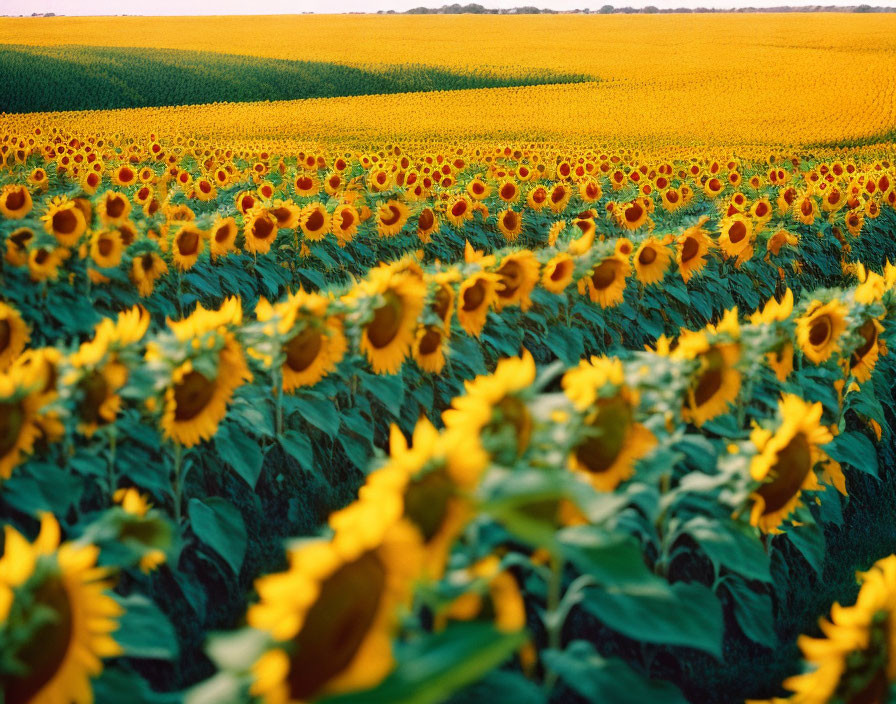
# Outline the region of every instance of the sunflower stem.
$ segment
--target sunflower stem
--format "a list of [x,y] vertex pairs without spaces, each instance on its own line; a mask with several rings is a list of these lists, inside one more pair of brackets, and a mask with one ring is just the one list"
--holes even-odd
[[116,427],[113,423],[109,429],[109,456],[108,469],[109,491],[110,502],[113,499],[117,483],[117,476],[115,468],[117,441],[117,436]]
[[278,365],[273,373],[275,388],[275,430],[278,437],[283,434],[283,419],[282,396],[282,373],[281,369]]
[[[561,598],[564,559],[558,555],[552,555],[551,562],[551,571],[548,585],[545,623],[548,639],[548,649],[559,650],[561,646],[561,637],[563,624],[565,619],[560,617],[559,609]],[[551,669],[547,669],[544,682],[544,690],[550,692],[554,687],[558,678],[558,674]]]
[[181,468],[182,470],[182,447],[180,443],[174,442],[174,474],[172,487],[174,500],[174,510],[176,525],[179,525],[181,521],[182,485]]

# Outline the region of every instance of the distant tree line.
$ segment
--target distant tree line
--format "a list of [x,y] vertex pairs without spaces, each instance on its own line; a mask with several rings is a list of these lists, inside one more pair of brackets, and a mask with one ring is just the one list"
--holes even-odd
[[378,14],[537,14],[662,14],[685,13],[716,13],[727,12],[750,13],[815,12],[852,12],[861,13],[884,12],[896,12],[896,8],[881,7],[868,5],[846,6],[817,5],[813,6],[785,6],[764,8],[748,7],[732,9],[698,8],[679,8],[661,9],[654,6],[647,6],[643,8],[619,7],[604,5],[596,10],[586,8],[567,11],[561,11],[531,6],[525,6],[506,9],[491,9],[478,4],[461,5],[456,3],[437,8],[417,7],[401,13],[394,10],[379,11]]

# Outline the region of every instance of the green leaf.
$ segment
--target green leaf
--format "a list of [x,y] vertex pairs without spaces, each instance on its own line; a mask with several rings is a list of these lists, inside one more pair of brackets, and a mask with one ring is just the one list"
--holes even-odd
[[646,679],[621,659],[600,657],[590,642],[578,640],[570,643],[564,651],[546,650],[542,654],[545,665],[559,676],[566,685],[588,701],[597,704],[642,704],[646,702],[653,704],[686,704],[688,699],[671,683]]
[[285,431],[279,438],[281,446],[285,452],[296,460],[303,469],[311,469],[314,460],[311,442],[307,435],[295,430],[290,429]]
[[504,670],[492,670],[482,680],[455,693],[445,704],[547,704],[548,700],[544,691],[532,680],[528,679],[520,672]]
[[200,539],[221,557],[236,575],[238,575],[244,558],[247,541],[247,535],[243,518],[238,509],[224,499],[217,497],[211,497],[202,501],[196,498],[189,499],[188,511],[192,530]]
[[437,704],[459,689],[482,678],[485,674],[505,661],[527,638],[525,632],[509,634],[498,632],[491,624],[477,623],[453,624],[441,633],[427,636],[413,646],[413,652],[399,653],[397,667],[389,677],[376,688],[362,692],[325,699],[321,704]]
[[714,520],[701,516],[689,520],[681,529],[693,538],[713,563],[749,578],[768,582],[772,581],[769,563],[769,557],[758,538],[745,534],[733,522]]
[[844,431],[824,447],[825,452],[833,459],[838,462],[847,464],[859,470],[874,476],[878,476],[878,461],[876,449],[870,439],[860,432],[852,431]]
[[307,397],[293,397],[291,401],[292,405],[308,423],[318,428],[331,437],[335,436],[338,432],[340,424],[340,417],[338,411],[330,400]]
[[565,529],[559,532],[558,536],[564,556],[576,565],[578,569],[592,577],[598,582],[605,585],[638,584],[659,580],[645,565],[640,548],[631,536],[608,534],[606,530],[595,526],[586,525]]
[[721,659],[723,616],[721,607],[715,594],[702,584],[680,582],[670,586],[664,583],[608,589],[588,589],[584,607],[609,628],[637,641],[669,645],[686,646],[705,651]]
[[773,648],[777,646],[778,640],[774,627],[774,617],[772,600],[768,594],[756,592],[740,579],[731,578],[725,580],[723,584],[731,596],[734,614],[741,629],[746,636],[757,643]]
[[258,443],[235,425],[221,425],[214,439],[215,447],[221,459],[231,466],[248,485],[254,490],[262,469],[264,456]]
[[822,572],[825,554],[825,540],[823,532],[817,524],[804,524],[788,528],[785,535],[800,552],[819,576]]
[[364,385],[373,399],[384,405],[389,412],[396,418],[400,416],[404,398],[405,388],[403,375],[399,373],[392,375],[375,375],[371,374],[364,377]]
[[118,666],[104,668],[102,674],[92,684],[94,700],[100,702],[128,702],[128,704],[180,704],[182,697],[180,692],[155,692],[141,676],[130,670]]
[[168,619],[153,602],[144,596],[136,594],[125,597],[113,593],[112,596],[125,611],[119,619],[119,628],[114,632],[113,636],[127,657],[169,660],[178,658],[179,647],[173,627]]

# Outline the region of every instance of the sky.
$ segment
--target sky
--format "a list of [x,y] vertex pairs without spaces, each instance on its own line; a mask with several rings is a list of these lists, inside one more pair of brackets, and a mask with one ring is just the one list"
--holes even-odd
[[212,0],[208,2],[185,2],[181,0],[0,0],[0,15],[25,15],[50,12],[68,15],[108,15],[121,14],[166,15],[279,14],[359,12],[373,12],[392,9],[399,11],[421,6],[438,7],[444,4],[475,2],[490,8],[509,8],[525,5],[562,10],[585,8],[596,10],[604,4],[637,7],[652,5],[662,8],[683,7],[709,7],[722,9],[742,6],[771,7],[784,5],[807,6],[818,4],[848,5],[865,3],[877,6],[896,7],[896,0],[606,0],[502,0],[265,0],[259,3],[249,3],[244,0]]

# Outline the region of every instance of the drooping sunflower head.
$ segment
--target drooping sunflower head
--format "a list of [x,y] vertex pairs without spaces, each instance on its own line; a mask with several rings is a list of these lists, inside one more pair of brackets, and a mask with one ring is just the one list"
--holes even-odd
[[432,235],[438,232],[440,227],[440,223],[437,215],[433,208],[425,207],[420,211],[417,221],[417,235],[424,244],[428,243],[431,239]]
[[399,607],[406,603],[423,561],[419,533],[402,518],[402,503],[397,492],[381,489],[330,516],[330,524],[334,532],[332,539],[308,541],[288,554],[290,566],[286,571],[259,578],[255,585],[261,600],[247,612],[248,625],[267,632],[276,644],[265,652],[252,667],[255,679],[250,692],[268,704],[313,701],[323,696],[370,688],[380,682],[393,667],[392,638]]
[[661,282],[672,258],[672,252],[661,242],[652,237],[644,240],[635,253],[633,258],[636,275],[639,281],[645,285],[649,285]]
[[444,327],[447,333],[450,329],[454,311],[455,295],[455,285],[461,276],[455,271],[451,270],[433,275],[429,281],[429,286],[427,294],[427,309]]
[[218,218],[212,225],[209,231],[209,237],[210,251],[213,258],[227,255],[235,249],[235,243],[238,232],[238,228],[234,217]]
[[48,379],[47,371],[38,365],[14,365],[11,369],[0,375],[0,480],[9,478],[14,468],[33,450],[34,444],[40,435],[40,430],[38,414],[49,398],[44,392]]
[[848,370],[855,378],[858,383],[863,383],[869,380],[881,354],[886,354],[887,350],[885,343],[880,337],[884,330],[883,326],[877,318],[867,318],[858,328],[855,332],[859,342],[850,355],[848,362]]
[[7,184],[0,191],[0,212],[6,219],[22,219],[30,212],[33,206],[32,198],[28,189],[24,185],[11,184]]
[[110,586],[108,570],[96,566],[99,550],[94,545],[59,544],[60,529],[53,515],[42,514],[40,533],[32,544],[7,524],[4,553],[0,561],[0,622],[28,637],[16,641],[11,655],[21,667],[10,671],[0,670],[0,690],[8,704],[93,700],[90,680],[102,671],[101,658],[121,655],[121,648],[113,637],[122,609],[106,592]]
[[841,337],[847,328],[847,317],[849,310],[845,304],[836,299],[824,303],[814,299],[808,306],[804,314],[797,319],[797,342],[804,355],[814,364],[823,364],[833,355],[840,351]]
[[600,491],[611,491],[633,474],[636,462],[650,451],[657,442],[653,433],[635,420],[638,395],[624,384],[624,372],[620,360],[594,357],[589,361],[582,361],[579,366],[567,372],[562,379],[563,389],[578,411],[583,413],[581,438],[575,444],[569,458],[569,466]]
[[28,327],[17,310],[13,307],[4,303],[0,303],[0,371],[5,371],[22,352],[31,337]]
[[614,255],[602,259],[597,262],[589,275],[582,278],[579,283],[580,289],[588,294],[591,301],[597,303],[603,308],[610,308],[620,304],[623,300],[628,278],[631,271],[631,266],[627,258]]
[[360,222],[360,217],[358,211],[353,205],[346,203],[338,206],[334,212],[331,221],[331,230],[335,237],[341,242],[350,242],[354,237],[358,230],[358,226]]
[[328,312],[329,298],[320,295],[301,291],[290,296],[284,301],[273,306],[259,304],[257,311],[258,321],[275,323],[275,329],[264,328],[266,332],[276,332],[281,341],[281,352],[283,359],[281,367],[282,387],[284,391],[291,392],[302,386],[312,386],[335,369],[344,356],[347,346],[341,318]]
[[726,412],[731,404],[736,400],[741,384],[741,374],[736,365],[740,359],[740,345],[736,342],[720,339],[716,340],[710,331],[693,332],[685,331],[680,335],[678,345],[672,353],[675,357],[697,362],[697,366],[688,388],[683,416],[698,426]]
[[377,231],[380,237],[388,238],[398,235],[404,227],[410,215],[410,211],[407,205],[401,201],[395,199],[391,199],[380,204],[377,209],[376,219],[377,223]]
[[369,318],[363,326],[360,346],[376,373],[383,374],[396,373],[409,352],[424,301],[425,285],[421,278],[411,273],[395,273],[386,266],[372,271],[361,287],[361,294],[369,300]]
[[269,209],[265,207],[257,206],[245,214],[244,234],[246,251],[252,254],[265,254],[269,252],[278,235],[279,227],[277,219]]
[[63,196],[56,196],[49,203],[46,214],[42,218],[46,232],[53,234],[62,246],[74,246],[86,230],[88,225],[82,212],[75,202]]
[[542,274],[541,283],[542,287],[549,292],[558,294],[563,292],[569,285],[572,281],[575,273],[575,261],[570,254],[561,252],[553,257],[546,263]]
[[483,450],[498,461],[510,465],[528,449],[534,426],[533,418],[527,404],[527,398],[535,378],[535,361],[527,351],[521,357],[504,359],[499,362],[494,373],[465,382],[465,393],[454,399],[451,407],[443,413],[443,420],[447,429],[468,438],[477,438]]
[[207,233],[194,225],[192,221],[187,221],[179,224],[173,231],[171,238],[170,250],[176,267],[182,271],[190,270],[197,262],[205,247]]
[[778,410],[779,421],[776,429],[755,428],[750,437],[758,452],[751,461],[750,470],[752,479],[761,483],[752,496],[754,502],[751,514],[751,523],[765,532],[778,532],[779,526],[799,504],[802,491],[821,488],[814,467],[824,456],[820,446],[832,441],[830,431],[821,424],[823,409],[820,403],[810,404],[793,395],[784,395],[779,403]]
[[524,312],[531,306],[530,296],[538,281],[539,269],[539,264],[533,252],[525,250],[507,255],[501,259],[495,271],[499,278],[499,284],[496,291],[495,308],[499,311],[508,306],[519,305]]
[[484,327],[489,309],[495,302],[499,278],[497,275],[483,271],[479,271],[470,275],[461,283],[458,291],[457,310],[457,315],[460,325],[468,334],[478,337]]
[[677,241],[678,248],[677,259],[681,275],[686,284],[694,276],[703,270],[707,261],[706,257],[713,243],[708,233],[703,227],[708,220],[708,216],[703,216],[696,224],[683,232],[679,237]]

